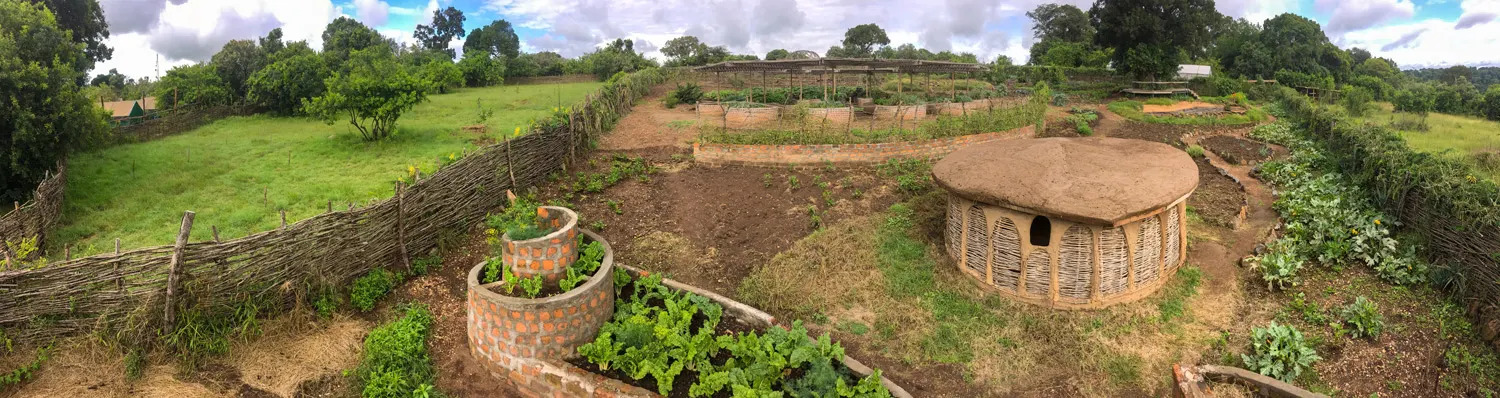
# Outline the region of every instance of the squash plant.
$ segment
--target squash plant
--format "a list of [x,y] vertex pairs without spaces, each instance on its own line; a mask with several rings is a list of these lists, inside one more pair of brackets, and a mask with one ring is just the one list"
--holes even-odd
[[1280,380],[1290,382],[1321,358],[1305,340],[1300,332],[1295,327],[1288,325],[1280,325],[1273,321],[1268,327],[1252,329],[1251,341],[1252,345],[1250,354],[1242,354],[1242,360],[1246,368]]

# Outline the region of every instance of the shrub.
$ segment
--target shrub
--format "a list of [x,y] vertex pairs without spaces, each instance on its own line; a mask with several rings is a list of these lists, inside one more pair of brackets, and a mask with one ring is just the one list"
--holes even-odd
[[1362,87],[1350,87],[1346,89],[1341,98],[1342,105],[1350,115],[1358,117],[1366,115],[1369,111],[1370,103],[1373,99],[1373,95],[1370,90]]
[[1241,92],[1234,92],[1226,97],[1227,102],[1234,105],[1243,106],[1249,106],[1249,101],[1245,93]]
[[351,290],[351,304],[358,310],[364,312],[372,310],[378,300],[382,298],[394,288],[401,276],[393,272],[377,268],[356,280]]
[[698,84],[689,82],[685,84],[679,83],[676,88],[668,97],[676,99],[679,103],[695,104],[702,99],[704,95],[701,88]]
[[328,92],[309,101],[304,99],[303,105],[306,112],[322,118],[330,125],[346,117],[366,141],[380,140],[390,136],[394,130],[396,121],[404,112],[427,99],[428,82],[411,75],[394,61],[389,49],[380,47],[363,50],[356,50],[345,65],[347,72],[339,73],[325,81]]
[[1313,348],[1304,340],[1303,336],[1295,327],[1288,325],[1279,325],[1274,321],[1267,327],[1252,330],[1250,354],[1242,354],[1242,360],[1246,368],[1283,381],[1290,382],[1317,361],[1321,359]]
[[435,370],[425,346],[429,336],[433,317],[422,304],[412,304],[406,308],[401,318],[371,331],[364,341],[364,356],[355,372],[358,380],[362,383],[362,396],[368,398],[397,398],[420,397],[424,393],[431,394]]
[[217,74],[213,66],[206,64],[195,64],[176,67],[168,71],[155,86],[154,94],[164,106],[174,108],[182,106],[206,106],[225,105],[230,103],[232,98],[229,88]]
[[503,84],[506,65],[504,60],[496,60],[489,52],[474,50],[465,53],[462,59],[458,62],[457,67],[461,72],[466,85],[470,87],[479,87]]
[[257,106],[282,114],[293,114],[300,111],[304,100],[317,97],[325,92],[325,80],[330,73],[321,56],[314,54],[305,54],[279,60],[256,72],[249,79],[248,101]]
[[1212,95],[1220,96],[1229,95],[1230,93],[1245,92],[1248,88],[1248,84],[1242,79],[1233,78],[1221,76],[1216,76],[1209,79],[1208,84]]
[[437,60],[424,64],[419,71],[419,75],[432,84],[432,91],[439,93],[446,93],[456,88],[464,86],[465,82],[464,75],[460,68],[452,62],[444,60]]
[[1393,103],[1396,111],[1412,113],[1420,115],[1425,115],[1434,109],[1435,103],[1435,99],[1429,87],[1417,85],[1408,89],[1398,92],[1393,99]]
[[1500,120],[1500,84],[1491,84],[1487,90],[1484,98],[1484,102],[1482,106],[1484,116],[1491,120]]
[[1343,322],[1351,327],[1352,336],[1358,338],[1362,337],[1377,338],[1384,326],[1382,317],[1374,303],[1363,296],[1358,296],[1354,302],[1344,307],[1341,312]]

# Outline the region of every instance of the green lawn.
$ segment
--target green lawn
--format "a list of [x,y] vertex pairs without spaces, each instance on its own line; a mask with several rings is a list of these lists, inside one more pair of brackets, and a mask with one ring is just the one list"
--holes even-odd
[[397,136],[383,142],[365,143],[345,120],[330,126],[314,119],[256,116],[228,118],[183,134],[149,142],[117,146],[74,156],[69,163],[69,178],[62,222],[51,245],[72,245],[74,256],[113,251],[114,239],[120,238],[124,249],[172,243],[184,210],[196,212],[192,241],[211,239],[210,226],[217,226],[224,240],[278,227],[278,210],[286,210],[289,223],[322,213],[331,199],[338,208],[392,196],[392,184],[412,166],[430,171],[450,155],[477,148],[478,133],[460,131],[460,127],[475,123],[478,99],[495,112],[488,122],[490,136],[513,132],[515,128],[550,113],[557,104],[570,105],[602,86],[598,82],[463,89],[449,94],[434,96],[399,119]]
[[[1399,131],[1414,150],[1433,153],[1440,153],[1450,148],[1464,155],[1486,151],[1500,151],[1500,122],[1490,121],[1475,117],[1434,113],[1428,114],[1427,121],[1430,131]],[[1377,103],[1372,113],[1362,120],[1388,125],[1397,117],[1390,103]]]

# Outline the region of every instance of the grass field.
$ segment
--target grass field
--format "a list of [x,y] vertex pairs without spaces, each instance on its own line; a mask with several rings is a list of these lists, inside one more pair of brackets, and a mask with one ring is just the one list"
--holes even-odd
[[434,97],[401,117],[396,135],[385,142],[366,143],[345,120],[330,126],[314,119],[256,116],[228,118],[186,133],[150,142],[117,146],[71,158],[63,219],[52,245],[72,245],[75,256],[111,251],[117,237],[125,249],[173,242],[184,210],[196,212],[192,241],[212,239],[210,226],[217,226],[224,240],[278,227],[278,210],[286,210],[289,223],[324,212],[329,200],[339,208],[392,196],[393,183],[413,166],[428,172],[452,154],[477,147],[481,134],[459,130],[462,126],[475,124],[479,99],[495,112],[488,122],[490,136],[513,132],[515,127],[548,114],[558,104],[569,106],[602,85],[596,82],[466,89]]
[[[1428,131],[1405,130],[1392,125],[1394,121],[1404,118],[1415,118],[1415,116],[1394,113],[1391,103],[1377,103],[1372,108],[1372,112],[1359,120],[1384,126],[1389,126],[1398,131],[1411,148],[1418,151],[1457,157],[1472,163],[1476,155],[1484,153],[1500,154],[1500,122],[1490,121],[1475,117],[1435,113],[1429,113],[1426,119]],[[1495,179],[1500,180],[1500,169],[1490,165],[1477,165]]]

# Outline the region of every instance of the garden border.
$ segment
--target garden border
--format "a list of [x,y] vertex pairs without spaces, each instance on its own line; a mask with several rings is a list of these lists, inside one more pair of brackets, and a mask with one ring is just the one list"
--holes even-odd
[[937,158],[963,147],[993,141],[1031,137],[1035,135],[1035,125],[1028,125],[1014,129],[1000,132],[985,133],[918,141],[904,141],[868,144],[792,145],[746,145],[693,143],[694,162],[710,165],[782,166],[834,164],[875,164],[898,158]]
[[46,235],[57,224],[63,203],[67,178],[67,168],[65,162],[59,162],[55,173],[49,173],[37,186],[31,199],[24,203],[15,202],[9,211],[0,216],[0,259],[15,259],[16,254],[10,252],[7,243],[36,237],[38,249],[46,248]]

